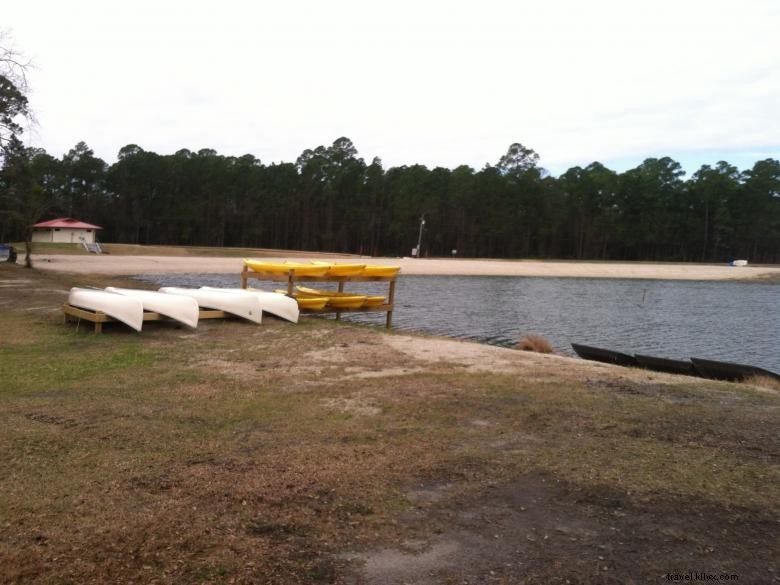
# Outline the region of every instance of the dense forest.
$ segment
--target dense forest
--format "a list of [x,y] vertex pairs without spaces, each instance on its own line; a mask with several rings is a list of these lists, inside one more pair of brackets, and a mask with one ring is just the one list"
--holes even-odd
[[0,195],[7,207],[13,193],[25,193],[26,213],[0,215],[0,241],[24,239],[25,224],[18,217],[34,220],[66,215],[104,226],[102,241],[127,243],[259,247],[399,256],[409,255],[419,236],[420,218],[425,217],[422,255],[475,257],[717,261],[746,258],[753,262],[780,263],[780,161],[765,159],[743,172],[725,162],[703,166],[686,181],[680,164],[669,158],[652,159],[619,174],[595,162],[584,168],[573,167],[555,179],[539,167],[536,152],[514,143],[496,164],[477,170],[464,165],[453,169],[415,165],[385,169],[378,157],[367,164],[347,137],[302,153],[295,163],[265,164],[253,156],[227,157],[208,149],[161,155],[130,144],[119,151],[117,162],[110,165],[99,158],[82,141],[59,160],[41,150],[27,148],[15,138],[6,142],[0,178]]
[[417,244],[423,222],[421,255],[474,257],[713,261],[743,258],[755,262],[780,263],[780,161],[766,158],[743,172],[724,161],[702,167],[686,180],[680,164],[669,158],[649,158],[635,168],[618,174],[597,162],[570,169],[556,179],[539,166],[538,154],[516,142],[496,163],[478,170],[464,165],[453,169],[416,165],[384,168],[380,159],[365,163],[348,137],[303,152],[295,162],[265,164],[252,155],[224,156],[210,149],[161,155],[131,144],[120,149],[116,163],[106,164],[82,141],[60,159],[24,145],[19,136],[36,121],[28,103],[27,60],[9,45],[9,38],[0,31],[0,242],[29,240],[34,222],[63,215],[103,226],[102,241],[125,243],[256,247],[398,256],[408,255]]

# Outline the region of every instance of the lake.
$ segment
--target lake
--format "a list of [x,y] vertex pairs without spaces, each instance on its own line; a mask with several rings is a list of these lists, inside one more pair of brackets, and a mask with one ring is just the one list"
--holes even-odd
[[[570,346],[572,342],[611,348],[629,353],[639,353],[683,359],[691,356],[750,364],[780,372],[780,284],[753,282],[709,281],[450,276],[401,276],[396,287],[396,309],[393,316],[394,327],[400,330],[419,331],[511,347],[525,334],[535,333],[545,336],[559,352],[574,356]],[[237,274],[145,275],[138,278],[158,285],[191,286],[240,286]],[[348,290],[386,294],[387,284],[355,283],[346,285]],[[349,314],[345,319],[367,323],[384,324],[384,313]],[[258,282],[256,286],[271,290],[278,284]]]

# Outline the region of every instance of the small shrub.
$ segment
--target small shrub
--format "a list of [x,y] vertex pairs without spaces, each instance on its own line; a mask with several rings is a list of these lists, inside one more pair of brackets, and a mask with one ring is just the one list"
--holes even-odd
[[526,351],[530,351],[548,354],[553,352],[553,348],[549,341],[544,336],[533,334],[529,334],[522,338],[515,349]]

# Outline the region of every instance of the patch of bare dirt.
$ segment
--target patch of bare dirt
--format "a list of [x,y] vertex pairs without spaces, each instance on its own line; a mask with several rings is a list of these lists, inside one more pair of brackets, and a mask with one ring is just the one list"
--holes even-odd
[[323,403],[325,407],[339,412],[360,416],[374,416],[380,413],[382,408],[369,398],[357,396],[356,397],[340,398],[332,398],[324,399]]
[[328,347],[307,351],[300,356],[299,367],[306,369],[313,369],[337,366],[341,368],[337,375],[342,379],[362,379],[383,378],[415,374],[424,371],[424,362],[380,341],[393,336],[377,336],[374,332],[354,327],[348,327],[338,330],[332,330],[328,339],[330,343]]
[[235,378],[245,380],[253,379],[256,375],[257,369],[254,365],[241,361],[234,361],[213,357],[203,360],[199,360],[194,363],[192,367],[200,368],[205,370],[222,374],[231,378]]
[[533,473],[469,496],[443,497],[439,488],[409,493],[414,506],[405,516],[403,526],[419,534],[416,546],[392,545],[348,554],[352,566],[345,581],[356,585],[445,584],[576,584],[587,585],[656,583],[666,579],[666,573],[686,574],[692,571],[739,576],[739,583],[777,583],[778,565],[774,549],[776,521],[770,513],[753,510],[720,508],[698,501],[675,501],[663,498],[640,501],[616,488],[581,487]]
[[425,364],[438,364],[450,367],[461,367],[465,372],[503,374],[522,374],[523,380],[530,382],[568,381],[590,377],[597,379],[600,383],[604,380],[611,380],[615,388],[632,388],[635,381],[659,387],[670,385],[706,383],[711,385],[713,381],[705,381],[695,378],[633,368],[622,367],[564,356],[537,353],[448,339],[403,335],[389,335],[383,337],[383,341],[394,350]]
[[347,374],[344,378],[351,379],[361,379],[384,378],[412,375],[421,373],[426,370],[421,367],[395,367],[376,369],[370,369],[349,367],[345,369]]
[[307,352],[301,355],[301,362],[305,363],[309,362],[329,364],[345,364],[351,362],[352,356],[348,350],[350,348],[346,343],[341,345],[324,349],[316,350]]

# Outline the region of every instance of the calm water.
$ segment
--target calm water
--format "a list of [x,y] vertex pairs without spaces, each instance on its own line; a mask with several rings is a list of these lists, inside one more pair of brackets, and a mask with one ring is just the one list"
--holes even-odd
[[[758,365],[780,373],[780,285],[767,283],[549,278],[436,276],[402,276],[397,283],[394,325],[397,329],[421,331],[511,347],[526,333],[537,333],[546,336],[558,351],[573,355],[569,343],[576,342],[624,351],[677,358],[699,357],[725,360]],[[160,285],[197,286],[239,286],[237,275],[152,275],[139,278]],[[384,313],[366,313],[344,317],[355,321],[384,324]],[[356,283],[351,286],[356,290],[386,294],[387,285]],[[269,290],[275,283],[259,283]]]

